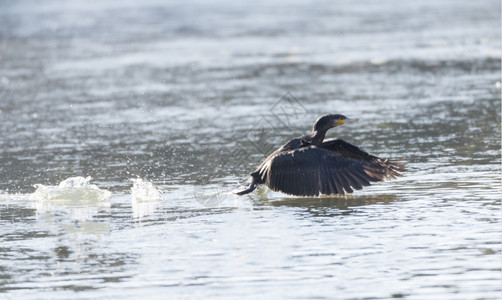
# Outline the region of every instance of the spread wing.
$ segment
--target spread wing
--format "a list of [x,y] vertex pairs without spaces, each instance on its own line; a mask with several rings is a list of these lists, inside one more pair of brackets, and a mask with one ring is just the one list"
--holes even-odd
[[[320,194],[337,194],[352,193],[354,188],[359,190],[373,182],[380,181],[393,176],[386,161],[373,156],[352,145],[342,141],[337,143],[327,144],[323,147],[310,146],[278,153],[264,165],[261,173],[268,187],[273,190],[300,196],[316,196]],[[330,150],[338,147],[338,151]]]
[[384,179],[394,179],[397,177],[403,176],[398,172],[404,172],[407,170],[405,168],[406,162],[399,160],[393,160],[383,159],[372,155],[360,149],[360,148],[340,139],[336,139],[334,140],[330,140],[325,142],[320,145],[321,148],[329,150],[336,152],[343,157],[367,162],[371,162],[380,165],[381,170],[385,169],[385,174]]

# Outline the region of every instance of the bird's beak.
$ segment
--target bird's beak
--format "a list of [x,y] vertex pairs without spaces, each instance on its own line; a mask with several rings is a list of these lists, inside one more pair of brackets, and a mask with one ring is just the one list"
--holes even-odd
[[339,119],[338,124],[339,125],[340,125],[347,123],[357,122],[361,121],[357,118],[346,118],[345,120]]

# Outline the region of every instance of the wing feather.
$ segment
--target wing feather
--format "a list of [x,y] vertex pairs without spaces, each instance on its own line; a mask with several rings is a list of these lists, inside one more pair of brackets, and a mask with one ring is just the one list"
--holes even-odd
[[315,196],[320,194],[344,194],[345,192],[352,193],[354,188],[359,190],[362,186],[369,185],[370,181],[382,180],[382,174],[372,168],[372,164],[340,156],[338,153],[325,149],[314,146],[309,146],[298,149],[286,151],[277,154],[271,158],[269,164],[262,170],[266,172],[261,177],[266,179],[266,183],[272,190],[279,191],[289,194],[304,196]]
[[350,170],[346,173],[347,180],[348,180],[350,185],[357,190],[359,190],[363,188],[363,184],[360,181],[354,174],[353,176],[353,172],[354,171]]
[[324,194],[329,194],[336,193],[331,191],[333,190],[330,186],[330,180],[326,180],[322,180],[322,178],[327,178],[329,179],[329,174],[326,168],[325,164],[322,164],[319,173],[319,185],[321,185],[321,193]]
[[347,175],[345,174],[341,174],[337,176],[341,179],[340,180],[342,185],[344,189],[347,193],[352,193],[353,191],[353,190],[347,179]]
[[379,158],[361,150],[361,149],[342,140],[333,140],[322,143],[319,147],[312,145],[291,150],[286,150],[273,153],[258,169],[259,178],[273,190],[300,196],[316,196],[320,194],[337,194],[352,193],[354,189],[359,190],[373,182],[396,178],[398,176],[403,176],[399,172],[405,171],[403,162],[384,159]]
[[341,180],[337,172],[332,172],[333,180],[335,184],[338,194],[345,194],[341,183]]
[[322,148],[333,151],[339,154],[340,156],[364,162],[373,163],[368,165],[366,169],[368,172],[370,177],[379,179],[378,181],[386,179],[395,179],[402,176],[404,176],[398,172],[406,172],[406,167],[405,169],[406,162],[402,160],[393,160],[383,159],[365,152],[358,147],[340,139],[335,139],[324,142],[319,146]]

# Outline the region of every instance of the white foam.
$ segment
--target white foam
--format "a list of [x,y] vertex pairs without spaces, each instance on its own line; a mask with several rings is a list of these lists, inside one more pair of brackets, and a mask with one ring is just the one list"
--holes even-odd
[[109,199],[111,195],[111,192],[104,190],[93,184],[90,184],[91,177],[79,177],[71,177],[63,181],[56,186],[47,186],[40,184],[35,185],[36,191],[30,196],[30,200],[34,201],[35,209],[40,213],[52,212],[55,210],[63,210],[70,213],[75,219],[82,220],[90,220],[96,214],[100,208],[110,207]]
[[139,178],[130,180],[134,183],[131,189],[131,203],[133,215],[134,218],[141,218],[145,216],[153,214],[155,212],[157,205],[161,198],[159,191],[155,188],[151,182]]

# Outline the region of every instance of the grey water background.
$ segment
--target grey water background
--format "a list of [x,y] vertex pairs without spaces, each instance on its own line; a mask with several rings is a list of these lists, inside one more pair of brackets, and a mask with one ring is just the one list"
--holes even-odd
[[[0,1],[0,299],[33,298],[42,299],[142,297],[155,298],[262,298],[379,299],[389,298],[430,299],[501,299],[501,203],[500,1],[223,1],[21,1]],[[382,157],[404,157],[409,162],[406,177],[392,182],[379,183],[346,197],[295,198],[262,189],[241,198],[227,193],[260,163],[266,153],[291,138],[308,132],[317,116],[326,113],[342,113],[362,121],[336,128],[329,133]],[[112,193],[110,197],[59,200],[41,197],[34,200],[35,186],[51,188],[74,176],[92,176],[91,183]],[[135,201],[138,192],[131,188],[135,177],[153,184],[142,191],[158,190],[160,197],[147,196]]]

